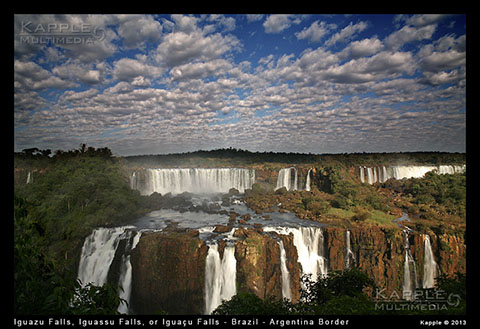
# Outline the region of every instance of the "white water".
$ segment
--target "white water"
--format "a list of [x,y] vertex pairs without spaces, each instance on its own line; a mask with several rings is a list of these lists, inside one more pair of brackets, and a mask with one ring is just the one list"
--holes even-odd
[[[292,167],[288,168],[284,168],[280,170],[278,175],[277,180],[276,190],[281,188],[285,186],[288,191],[297,190],[298,188],[298,173],[296,168],[295,167]],[[294,172],[293,179],[293,183],[292,180],[292,171]]]
[[311,179],[310,175],[311,169],[309,169],[307,173],[306,181],[305,190],[307,191],[311,191]]
[[106,283],[109,270],[120,240],[125,238],[125,231],[126,227],[118,227],[114,228],[97,228],[85,239],[81,254],[78,273],[78,278],[84,286],[90,283],[96,286],[102,286]]
[[155,192],[162,194],[170,193],[175,194],[186,192],[201,194],[210,193],[228,193],[229,189],[233,188],[237,189],[240,193],[244,193],[245,189],[250,189],[255,181],[255,170],[251,169],[231,168],[194,168],[180,169],[146,169],[145,187],[139,188],[135,172],[131,178],[131,185],[137,187],[143,195],[149,195]]
[[223,259],[220,259],[217,242],[210,244],[208,244],[209,248],[206,260],[205,275],[205,310],[206,314],[210,314],[225,300],[230,300],[236,293],[236,260],[234,255],[235,251],[234,245],[227,243],[224,250]]
[[428,235],[424,235],[424,263],[423,286],[424,289],[429,288],[433,288],[435,285],[435,280],[437,276],[438,272],[438,266],[434,258],[433,252],[431,246],[430,238]]
[[[118,246],[121,240],[126,240],[125,250],[121,260],[119,283],[119,297],[126,300],[129,304],[131,292],[132,267],[130,261],[130,253],[136,246],[140,239],[141,233],[132,231],[133,226],[123,226],[125,227],[107,228],[97,228],[85,239],[80,258],[78,273],[78,278],[84,287],[90,283],[96,286],[102,286],[107,282],[108,274]],[[129,310],[128,305],[121,302],[117,310],[121,313],[128,314]],[[130,244],[130,239],[134,233],[135,235],[132,244]]]
[[324,242],[323,233],[320,227],[269,227],[263,227],[265,232],[271,231],[285,235],[293,234],[293,242],[297,250],[298,257],[298,261],[301,265],[302,269],[302,274],[310,274],[312,280],[316,281],[321,276],[325,276],[328,274],[327,265],[323,244]]
[[27,177],[26,185],[27,184],[29,184],[33,182],[33,179],[31,175],[31,173],[29,170]]
[[286,252],[284,246],[283,242],[284,241],[280,240],[278,242],[280,250],[280,254],[282,282],[282,297],[291,300],[290,278],[289,272],[287,266]]
[[352,263],[355,259],[355,257],[353,252],[351,249],[350,235],[350,231],[348,229],[346,232],[346,253],[345,268],[348,269],[349,269]]
[[[121,314],[129,314],[129,309],[131,292],[132,272],[132,266],[130,260],[130,253],[122,255],[122,264],[120,270],[119,287],[122,289],[119,289],[119,297],[125,300],[128,304],[120,303],[117,310]],[[129,239],[126,249],[130,250],[130,252],[135,248],[139,241],[142,233],[140,232],[136,232],[131,246],[129,245],[130,241]]]
[[456,165],[444,165],[436,166],[430,165],[432,166],[395,166],[387,167],[383,166],[379,167],[365,167],[363,166],[359,167],[360,175],[360,179],[362,183],[374,184],[374,183],[378,182],[382,183],[391,178],[397,179],[410,178],[419,178],[424,176],[428,171],[434,171],[438,174],[451,174],[463,172],[467,169],[465,165],[460,166]]
[[[405,253],[404,268],[403,287],[402,291],[403,299],[408,300],[413,300],[414,292],[416,286],[417,278],[416,267],[415,262],[411,254],[410,249],[408,237],[408,231],[406,230],[404,231],[405,237]],[[409,266],[412,265],[413,272],[414,276],[412,282],[412,271]]]

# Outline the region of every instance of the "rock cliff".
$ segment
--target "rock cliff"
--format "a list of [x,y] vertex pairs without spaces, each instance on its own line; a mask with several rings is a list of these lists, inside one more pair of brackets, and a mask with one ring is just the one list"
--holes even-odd
[[[203,314],[205,307],[205,261],[208,250],[206,243],[198,237],[198,231],[178,231],[145,233],[131,255],[131,262],[133,266],[131,308],[137,314],[155,314],[162,310],[172,314]],[[279,242],[281,238],[286,254],[286,263],[289,273],[292,301],[298,301],[302,269],[298,261],[297,251],[293,241],[293,235],[282,235],[272,232],[263,232],[262,228],[252,229],[239,228],[234,232],[235,248],[237,293],[242,291],[254,293],[262,299],[270,296],[282,298],[282,280]],[[401,296],[405,253],[405,235],[401,229],[387,229],[369,225],[350,228],[350,243],[354,258],[350,266],[359,267],[374,279],[379,288],[385,288],[384,293],[389,294],[394,291]],[[463,236],[429,233],[432,243],[432,249],[441,273],[452,274],[457,271],[465,272],[465,242]],[[344,270],[346,262],[346,229],[338,227],[324,227],[324,248],[329,271]],[[417,286],[422,287],[424,248],[425,234],[413,232],[409,234],[410,249],[417,267]],[[225,242],[220,240],[217,246],[222,259]]]

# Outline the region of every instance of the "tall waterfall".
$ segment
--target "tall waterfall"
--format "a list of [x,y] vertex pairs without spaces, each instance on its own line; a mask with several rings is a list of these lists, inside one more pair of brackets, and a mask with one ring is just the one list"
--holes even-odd
[[350,268],[352,263],[355,259],[355,257],[353,252],[351,249],[350,235],[350,231],[348,229],[346,232],[346,251],[345,264],[345,268],[348,269]]
[[130,238],[127,242],[126,250],[130,251],[129,253],[122,255],[122,261],[120,271],[119,286],[123,289],[119,289],[119,297],[127,301],[127,304],[123,303],[120,303],[117,310],[121,314],[129,314],[129,306],[131,293],[132,271],[132,266],[130,260],[130,252],[135,248],[139,241],[141,236],[141,232],[136,232],[131,245],[130,244]]
[[[123,290],[119,289],[119,297],[124,299],[129,302],[131,291],[131,285],[132,269],[130,261],[130,253],[136,246],[140,238],[140,233],[132,231],[130,226],[125,227],[107,228],[97,228],[85,239],[80,258],[78,273],[78,278],[85,287],[89,282],[96,286],[103,286],[107,281],[109,271],[119,244],[121,240],[126,240],[125,250],[121,260],[120,271],[119,285]],[[121,313],[128,313],[128,306],[121,302],[117,310]],[[129,241],[135,233],[132,244]]]
[[235,248],[233,244],[227,243],[224,250],[223,258],[221,260],[218,249],[218,245],[216,242],[212,244],[208,244],[209,248],[206,260],[205,277],[205,310],[206,314],[210,314],[225,300],[230,300],[236,293],[236,269]]
[[27,177],[26,184],[29,184],[33,182],[33,177],[32,179],[31,171],[29,171]]
[[[284,168],[280,170],[278,175],[276,187],[276,190],[281,188],[285,186],[288,191],[297,190],[298,188],[298,173],[296,168],[295,167],[292,167],[288,168]],[[292,175],[292,170],[294,174]]]
[[[415,262],[412,256],[410,251],[410,247],[408,237],[408,230],[404,230],[405,238],[405,251],[404,270],[402,294],[405,300],[412,300],[414,291],[416,287],[417,280],[416,267]],[[411,277],[413,268],[413,275],[414,273],[413,282]],[[412,269],[410,268],[410,264],[412,264]]]
[[285,235],[293,234],[293,242],[297,250],[298,257],[298,261],[301,265],[303,274],[310,274],[312,280],[316,281],[321,276],[325,276],[328,274],[327,263],[327,259],[325,255],[323,233],[320,227],[300,227],[296,228],[292,227],[263,227],[265,232],[271,231]]
[[280,252],[281,269],[282,281],[282,297],[291,300],[290,278],[290,275],[287,266],[286,253],[282,239],[278,241]]
[[437,276],[438,266],[434,259],[433,251],[432,251],[430,239],[429,235],[424,235],[424,263],[423,286],[424,289],[429,288],[433,288],[435,285],[435,280]]
[[[180,169],[147,169],[146,172],[145,186],[139,189],[142,194],[149,195],[155,192],[163,194],[169,193],[176,194],[185,192],[198,193],[227,193],[230,188],[236,188],[240,193],[244,193],[245,189],[250,189],[255,181],[255,170],[251,169],[231,168],[198,168]],[[134,178],[132,173],[131,183],[133,187]],[[139,185],[135,176],[135,185]]]
[[359,167],[360,177],[361,182],[371,184],[378,182],[382,183],[391,178],[397,179],[408,178],[419,178],[424,176],[427,172],[432,171],[436,172],[438,174],[451,174],[463,172],[467,169],[465,165],[445,165],[435,166],[431,165],[429,166],[395,166],[387,167],[383,166],[375,167],[367,167],[363,166]]
[[307,191],[311,191],[311,179],[310,174],[312,169],[309,169],[307,173],[306,179],[305,190]]

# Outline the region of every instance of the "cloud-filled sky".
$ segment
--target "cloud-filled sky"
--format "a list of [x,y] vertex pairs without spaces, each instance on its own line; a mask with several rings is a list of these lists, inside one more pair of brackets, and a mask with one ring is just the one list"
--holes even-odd
[[464,15],[255,15],[14,15],[14,151],[32,147],[69,150],[83,143],[96,147],[108,146],[117,155],[174,153],[232,147],[257,151],[320,153],[421,151],[465,152],[466,137],[466,21]]

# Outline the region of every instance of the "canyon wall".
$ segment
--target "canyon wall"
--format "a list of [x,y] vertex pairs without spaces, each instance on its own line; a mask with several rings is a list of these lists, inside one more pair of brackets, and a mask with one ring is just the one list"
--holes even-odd
[[[163,310],[171,314],[205,314],[205,261],[208,250],[207,244],[198,237],[198,231],[186,231],[184,232],[156,232],[144,234],[137,246],[131,253],[132,272],[132,286],[131,307],[132,313],[145,314],[155,314]],[[302,268],[292,234],[281,234],[271,231],[265,232],[261,228],[253,229],[238,228],[233,234],[236,264],[236,292],[251,292],[262,298],[270,296],[280,298],[284,297],[282,289],[286,283],[282,280],[280,240],[284,247],[291,297],[292,302],[298,301]],[[405,242],[405,233],[399,229],[384,229],[373,226],[350,228],[350,246],[353,257],[350,265],[361,269],[376,282],[377,286],[387,294],[395,292],[401,296],[404,282]],[[451,274],[458,271],[465,272],[465,242],[463,236],[429,233],[433,253],[440,273]],[[327,263],[328,271],[342,270],[346,267],[347,247],[347,229],[338,227],[324,227],[322,246]],[[425,234],[410,232],[408,236],[409,247],[416,265],[416,275],[412,280],[416,287],[422,287],[425,249]],[[218,240],[218,250],[222,260],[226,242]]]

